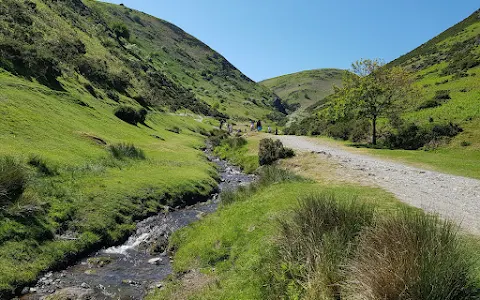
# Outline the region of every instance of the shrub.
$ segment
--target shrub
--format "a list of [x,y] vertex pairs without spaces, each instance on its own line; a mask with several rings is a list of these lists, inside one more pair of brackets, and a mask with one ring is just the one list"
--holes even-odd
[[135,159],[139,159],[143,160],[146,158],[144,152],[140,149],[131,144],[119,143],[121,144],[111,145],[107,148],[114,158],[119,159],[130,158]]
[[437,90],[435,94],[434,99],[441,100],[449,100],[451,99],[450,95],[450,91],[448,90]]
[[132,107],[128,106],[120,106],[114,112],[115,116],[124,121],[133,125],[135,125],[138,123],[144,123],[146,119],[148,112],[145,108],[142,108],[138,110],[136,110]]
[[276,282],[272,284],[277,290],[273,292],[278,295],[299,296],[298,298],[317,299],[340,299],[340,293],[339,284],[345,279],[341,268],[354,253],[356,239],[365,228],[373,223],[374,213],[374,208],[353,200],[338,202],[333,195],[324,193],[310,195],[300,199],[298,205],[286,219],[279,221],[278,253],[276,263],[283,267],[273,268],[284,274],[277,274],[278,278],[284,278],[283,282]]
[[467,141],[462,141],[461,144],[462,147],[467,147],[471,145],[471,142]]
[[51,176],[58,175],[58,173],[57,169],[53,167],[49,167],[44,159],[39,156],[35,155],[34,155],[29,158],[28,163],[30,165],[36,168],[39,173],[46,176]]
[[0,208],[9,205],[17,200],[21,196],[25,189],[28,181],[28,177],[26,171],[19,162],[14,159],[10,157],[4,157],[0,159]]
[[291,157],[295,155],[293,149],[284,148],[282,143],[278,140],[274,141],[271,139],[261,139],[259,147],[259,163],[262,167],[262,165],[270,165],[279,159]]
[[115,34],[117,38],[123,38],[127,40],[127,42],[130,38],[130,31],[126,25],[122,23],[116,23],[112,25],[112,29]]
[[459,238],[457,229],[451,222],[441,221],[437,216],[429,216],[420,212],[404,211],[395,216],[381,221],[374,227],[366,230],[362,235],[355,255],[347,269],[349,279],[344,287],[346,291],[346,299],[436,299],[440,300],[449,299],[478,299],[479,291],[472,287],[471,275],[473,261],[466,250],[462,248],[462,243]]

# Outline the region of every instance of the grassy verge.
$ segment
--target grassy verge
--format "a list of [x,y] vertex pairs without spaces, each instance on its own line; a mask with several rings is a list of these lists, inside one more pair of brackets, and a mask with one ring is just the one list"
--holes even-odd
[[248,173],[252,173],[259,167],[258,154],[258,149],[261,138],[261,136],[256,134],[249,134],[248,136],[234,137],[224,140],[215,148],[215,154],[223,159],[227,159],[232,163],[241,167],[244,172]]

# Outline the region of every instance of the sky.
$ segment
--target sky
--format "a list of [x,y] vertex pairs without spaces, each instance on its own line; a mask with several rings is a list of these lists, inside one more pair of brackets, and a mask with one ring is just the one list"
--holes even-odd
[[479,0],[231,0],[107,0],[108,2],[125,5],[173,23],[202,41],[221,54],[245,74],[256,81],[305,70],[321,68],[337,68],[348,69],[353,61],[363,58],[379,58],[388,62],[412,50],[470,15],[480,7]]

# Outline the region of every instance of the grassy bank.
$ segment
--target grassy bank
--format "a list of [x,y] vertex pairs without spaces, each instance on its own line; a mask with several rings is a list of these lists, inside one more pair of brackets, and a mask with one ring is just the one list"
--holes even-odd
[[259,167],[258,154],[258,149],[262,135],[255,133],[250,133],[238,137],[234,137],[221,141],[214,151],[216,155],[217,155],[223,159],[225,159],[236,165],[241,167],[244,172],[248,173],[252,173]]

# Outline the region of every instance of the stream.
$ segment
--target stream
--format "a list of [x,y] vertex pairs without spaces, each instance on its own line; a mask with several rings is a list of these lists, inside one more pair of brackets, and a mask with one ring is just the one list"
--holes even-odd
[[[220,194],[215,194],[206,202],[200,203],[181,209],[161,213],[137,223],[136,231],[124,244],[104,249],[94,253],[61,271],[47,273],[40,279],[34,287],[26,288],[25,293],[20,299],[25,300],[33,300],[44,299],[53,294],[60,299],[141,299],[145,296],[149,289],[162,287],[161,281],[172,273],[171,258],[166,251],[169,236],[175,231],[191,223],[200,219],[206,214],[213,212],[217,209]],[[221,178],[219,185],[219,191],[227,189],[235,189],[241,185],[246,185],[254,181],[254,176],[242,173],[239,168],[230,165],[225,161],[209,156],[210,160],[218,165]]]

